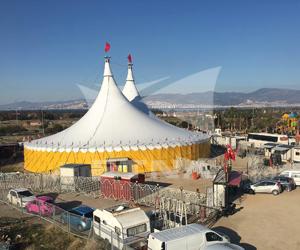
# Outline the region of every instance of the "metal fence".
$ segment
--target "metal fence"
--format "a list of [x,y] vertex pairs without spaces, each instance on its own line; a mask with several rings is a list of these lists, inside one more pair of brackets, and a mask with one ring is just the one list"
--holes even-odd
[[28,201],[28,197],[19,195],[18,197],[12,197],[8,196],[10,190],[0,189],[0,200],[6,204],[18,210],[23,213],[33,216],[37,216],[56,225],[66,232],[74,234],[82,238],[86,239],[90,238],[91,228],[90,226],[85,227],[79,226],[86,219],[79,215],[73,214],[67,211],[53,203],[44,201],[37,198],[30,201]]
[[18,173],[7,173],[3,174],[0,174],[0,189],[9,190],[7,189],[25,187],[35,192],[49,192],[61,194],[62,193],[80,193],[84,195],[95,197],[100,197],[110,199],[135,202],[135,203],[147,206],[154,206],[157,201],[157,197],[165,197],[173,199],[177,199],[189,203],[193,203],[199,205],[207,205],[206,198],[207,200],[207,193],[195,192],[182,189],[184,188],[177,189],[179,188],[162,187],[158,185],[149,184],[135,183],[120,180],[110,179],[102,179],[98,177],[61,177],[57,175],[34,174]]
[[[215,218],[218,213],[217,209],[211,206],[209,200],[211,200],[213,193],[209,192],[210,187],[207,188],[205,193],[189,191],[181,188],[162,187],[158,185],[135,183],[120,180],[110,179],[102,179],[98,177],[62,177],[55,175],[34,174],[22,173],[8,173],[4,174],[0,174],[0,188],[1,192],[5,191],[7,195],[8,189],[23,188],[27,188],[37,193],[78,193],[96,198],[112,199],[129,202],[139,205],[151,207],[156,211],[159,218],[163,220],[164,228],[167,228],[175,224],[170,219],[172,214],[176,217],[180,217],[179,225],[183,225],[186,223],[198,222],[203,224],[207,224]],[[62,225],[62,218],[69,217],[60,214],[67,214],[53,204],[55,208],[51,219]],[[70,225],[64,228],[71,232],[75,230]],[[68,222],[68,219],[65,219],[64,222]],[[185,221],[181,220],[185,216]]]
[[[114,227],[109,227],[104,228],[98,227],[94,228],[93,216],[91,214],[87,216],[83,216],[70,211],[66,210],[58,205],[59,204],[61,205],[59,201],[47,202],[40,200],[42,196],[38,196],[34,200],[28,201],[26,196],[18,196],[18,199],[14,199],[8,196],[9,190],[0,189],[0,201],[24,214],[26,214],[29,216],[35,216],[48,222],[53,224],[68,233],[76,236],[81,238],[85,240],[101,240],[108,239],[109,242],[113,242],[113,244],[110,244],[110,249],[115,250],[113,249],[133,250],[131,242],[125,239],[126,237],[123,233],[123,235],[116,231]],[[146,240],[145,236],[144,238],[140,240]]]
[[57,175],[36,174],[16,173],[5,173],[0,175],[0,189],[6,189],[13,188],[24,187],[28,188],[36,192],[48,192],[65,193],[76,192],[83,193],[88,195],[99,194],[100,186],[99,177],[61,177]]

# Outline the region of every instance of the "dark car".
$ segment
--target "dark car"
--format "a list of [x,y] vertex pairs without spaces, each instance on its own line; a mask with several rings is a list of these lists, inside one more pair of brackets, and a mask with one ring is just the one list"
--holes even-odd
[[70,210],[66,213],[63,213],[61,219],[62,219],[62,223],[70,223],[70,227],[78,231],[85,231],[90,229],[92,221],[94,209],[87,206],[81,205]]
[[240,184],[240,186],[241,190],[245,193],[251,193],[252,189],[251,191],[251,186],[252,182],[248,179],[244,180],[242,180]]
[[273,178],[274,181],[278,181],[283,186],[285,190],[290,191],[291,191],[296,188],[296,185],[293,179],[289,177],[281,176],[277,176]]

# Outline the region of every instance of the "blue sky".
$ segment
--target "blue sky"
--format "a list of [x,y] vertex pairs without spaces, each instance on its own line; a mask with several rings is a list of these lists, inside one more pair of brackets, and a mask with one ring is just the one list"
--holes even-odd
[[[110,41],[113,71],[118,83],[122,84],[126,76],[126,59],[128,52],[132,53],[135,65],[135,74],[138,82],[147,82],[169,75],[173,81],[199,71],[220,66],[222,67],[216,86],[217,91],[250,91],[262,87],[283,87],[300,89],[300,14],[300,1],[257,0],[239,1],[114,1],[37,1],[6,1],[2,0],[0,4],[0,104],[23,100],[33,101],[78,99],[82,97],[77,84],[95,87],[101,80],[105,41]],[[202,90],[200,82],[195,92]]]

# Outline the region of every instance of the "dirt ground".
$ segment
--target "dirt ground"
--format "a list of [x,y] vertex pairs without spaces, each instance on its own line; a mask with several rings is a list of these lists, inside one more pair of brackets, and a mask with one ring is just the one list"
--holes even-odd
[[206,188],[212,186],[212,180],[210,179],[205,179],[201,178],[196,180],[194,180],[189,176],[174,175],[170,175],[168,176],[159,176],[155,178],[151,177],[147,178],[146,181],[147,183],[154,184],[158,183],[160,186],[165,187],[178,188],[183,187],[184,190],[194,191],[194,193],[197,189],[202,193],[206,193]]
[[0,221],[2,217],[3,218],[7,217],[12,218],[25,218],[29,216],[20,212],[16,209],[13,208],[9,206],[4,203],[0,202]]
[[92,207],[95,208],[101,209],[111,207],[122,203],[122,201],[118,201],[114,200],[97,198],[89,197],[84,195],[80,195],[71,193],[67,194],[61,194],[57,197],[56,202],[70,202],[70,207],[78,206],[79,205],[84,204]]
[[280,250],[286,249],[293,250],[300,250],[300,231],[299,227],[300,223],[300,218],[299,214],[300,210],[300,187],[291,192],[284,192],[278,196],[274,196],[270,194],[266,194],[246,195],[240,206],[242,209],[232,216],[222,218],[216,223],[215,228],[229,235],[233,242],[239,244],[248,250],[257,249],[269,250],[267,249]]

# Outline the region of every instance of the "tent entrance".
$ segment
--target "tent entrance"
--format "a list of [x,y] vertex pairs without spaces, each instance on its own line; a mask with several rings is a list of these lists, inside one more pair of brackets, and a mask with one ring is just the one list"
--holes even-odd
[[132,160],[128,158],[109,158],[106,163],[107,171],[108,172],[124,172],[122,173],[132,172]]

